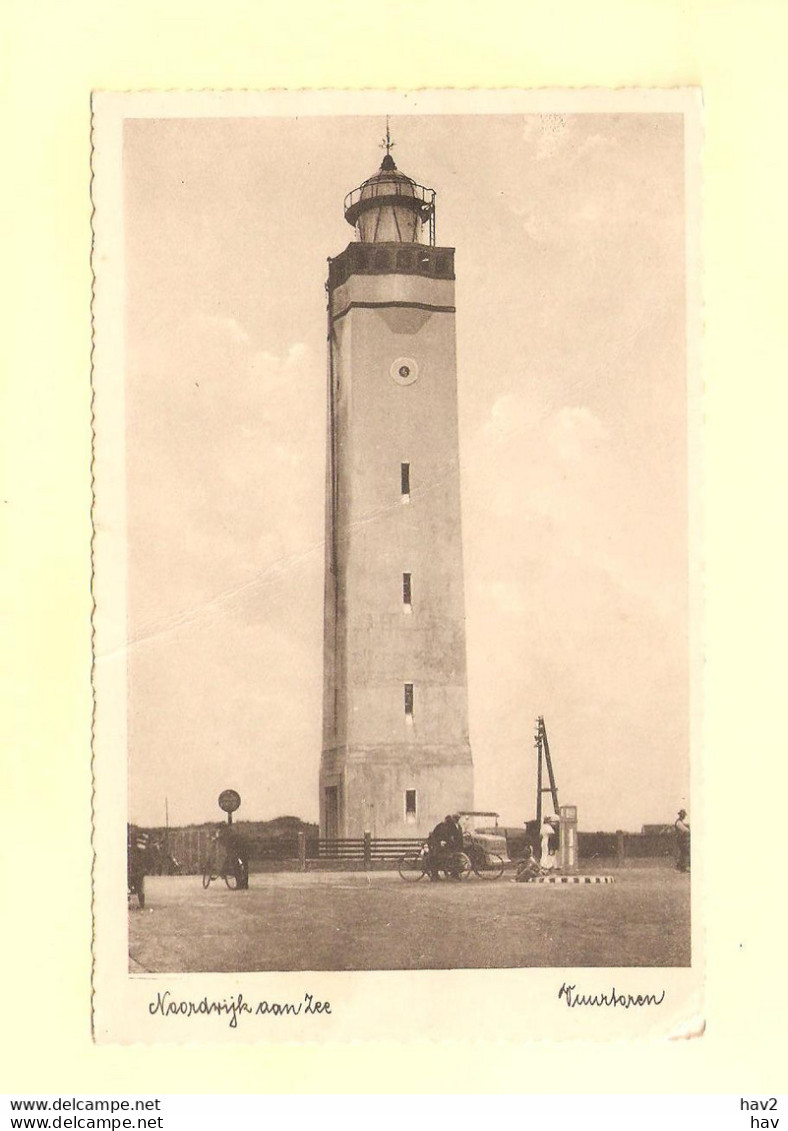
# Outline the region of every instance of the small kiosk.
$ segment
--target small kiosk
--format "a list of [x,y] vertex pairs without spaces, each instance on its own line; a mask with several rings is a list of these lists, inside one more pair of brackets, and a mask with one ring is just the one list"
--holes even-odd
[[559,808],[559,855],[558,864],[562,874],[572,874],[578,872],[577,806],[566,805]]

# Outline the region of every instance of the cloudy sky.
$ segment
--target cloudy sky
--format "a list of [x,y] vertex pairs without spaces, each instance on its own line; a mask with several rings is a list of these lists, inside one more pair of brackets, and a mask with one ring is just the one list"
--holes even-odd
[[[397,166],[437,192],[437,243],[456,247],[460,436],[471,736],[478,808],[498,810],[507,824],[519,823],[534,813],[534,719],[545,715],[562,803],[578,804],[582,828],[639,828],[642,823],[668,821],[688,798],[689,765],[683,126],[678,114],[393,117]],[[125,124],[126,324],[130,802],[132,820],[163,824],[166,795],[172,824],[215,818],[221,788],[239,789],[246,819],[292,814],[316,820],[321,730],[325,403],[325,262],[354,238],[342,215],[343,195],[378,168],[384,122],[376,117],[296,118],[131,120]]]

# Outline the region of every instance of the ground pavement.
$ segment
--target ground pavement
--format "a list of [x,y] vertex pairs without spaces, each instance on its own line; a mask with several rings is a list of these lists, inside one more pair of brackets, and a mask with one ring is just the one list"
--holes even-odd
[[228,972],[300,970],[423,969],[503,967],[686,966],[690,963],[690,877],[665,866],[617,870],[613,885],[569,886],[514,884],[508,875],[493,883],[472,877],[463,882],[407,883],[395,872],[286,872],[251,875],[248,891],[229,891],[221,880],[204,891],[200,876],[146,877],[146,909],[129,908],[130,971],[135,972]]

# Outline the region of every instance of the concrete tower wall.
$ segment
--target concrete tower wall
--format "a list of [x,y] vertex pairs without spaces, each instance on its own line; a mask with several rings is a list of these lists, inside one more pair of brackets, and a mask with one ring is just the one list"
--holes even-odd
[[[352,274],[329,293],[332,334],[327,536],[324,743],[321,771],[321,828],[323,835],[358,836],[368,829],[376,836],[423,835],[449,811],[473,808],[472,764],[469,744],[459,472],[453,279],[394,273]],[[408,464],[409,492],[403,495],[402,464]],[[337,808],[334,817],[326,812],[326,789],[336,791],[327,803]],[[405,601],[405,574],[409,575],[410,603]]]

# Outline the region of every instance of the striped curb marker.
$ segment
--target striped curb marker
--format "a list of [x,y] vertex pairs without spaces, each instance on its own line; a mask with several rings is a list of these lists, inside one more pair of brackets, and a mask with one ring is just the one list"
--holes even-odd
[[536,877],[535,883],[546,884],[611,884],[615,882],[615,878],[610,875],[588,876],[571,875],[567,876],[550,876]]
[[615,882],[615,877],[611,875],[583,876],[584,875],[569,875],[567,876],[545,876],[537,877],[525,882],[540,884],[611,884]]

